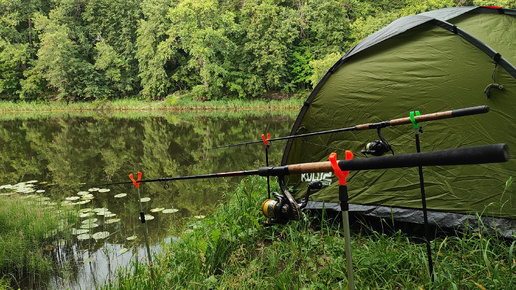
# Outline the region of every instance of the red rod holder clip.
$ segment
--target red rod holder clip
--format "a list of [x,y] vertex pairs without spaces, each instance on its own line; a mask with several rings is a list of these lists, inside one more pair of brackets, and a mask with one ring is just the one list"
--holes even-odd
[[[336,161],[337,154],[334,152],[330,154],[329,159],[336,176],[339,178],[339,185],[346,185],[346,179],[349,174],[349,171],[342,171],[338,165],[337,160]],[[349,160],[353,159],[353,153],[350,151],[345,150],[345,160]]]
[[267,145],[268,147],[268,143],[270,138],[270,134],[268,132],[267,134],[267,138],[265,138],[265,134],[262,134],[262,139],[266,147]]
[[141,172],[138,172],[138,178],[136,181],[133,177],[133,173],[129,174],[129,178],[131,179],[134,184],[136,188],[139,188],[140,183],[138,182],[141,180],[142,174]]

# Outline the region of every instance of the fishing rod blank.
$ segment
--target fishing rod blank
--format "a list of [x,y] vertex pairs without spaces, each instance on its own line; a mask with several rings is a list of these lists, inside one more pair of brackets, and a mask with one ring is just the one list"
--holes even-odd
[[[405,118],[400,118],[382,122],[362,124],[349,127],[309,133],[287,136],[268,139],[270,142],[315,136],[350,131],[356,131],[372,129],[378,129],[391,126],[395,126],[407,124],[411,124],[412,122],[409,116]],[[421,122],[438,120],[472,115],[481,114],[489,112],[490,108],[485,105],[479,106],[458,109],[439,112],[416,116],[414,118],[416,122]],[[204,151],[254,144],[264,142],[261,140],[255,141],[246,142],[203,149]]]
[[[363,158],[348,160],[339,160],[338,165],[343,170],[368,170],[409,167],[428,166],[465,165],[505,162],[509,160],[509,147],[505,144],[492,144],[490,145],[484,145],[441,150],[418,153],[413,153],[370,158]],[[213,178],[256,175],[263,176],[283,176],[293,174],[328,172],[333,171],[331,163],[328,161],[324,162],[318,162],[294,164],[275,167],[264,167],[254,170],[237,171],[197,175],[173,177],[166,177],[153,179],[141,180],[140,183],[172,181]],[[133,182],[119,182],[113,184],[128,184]]]

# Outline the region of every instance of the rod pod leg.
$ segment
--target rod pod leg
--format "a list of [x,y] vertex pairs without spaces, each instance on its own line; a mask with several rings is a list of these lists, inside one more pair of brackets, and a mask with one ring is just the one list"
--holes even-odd
[[341,206],[342,220],[344,232],[345,244],[345,249],[347,266],[348,282],[348,289],[353,290],[355,289],[353,274],[353,270],[352,255],[350,235],[349,214],[349,208],[347,186],[345,185],[339,185],[339,198]]

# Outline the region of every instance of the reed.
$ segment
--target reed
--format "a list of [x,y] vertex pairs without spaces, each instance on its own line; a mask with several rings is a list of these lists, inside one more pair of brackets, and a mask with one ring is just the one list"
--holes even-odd
[[[220,206],[214,215],[200,221],[190,220],[183,228],[173,231],[178,238],[173,244],[163,245],[163,251],[154,258],[156,280],[152,283],[147,265],[132,266],[120,271],[116,279],[102,288],[107,289],[126,289],[130,288],[147,289],[180,289],[184,288],[219,289],[264,288],[287,289],[345,289],[347,284],[347,272],[345,258],[345,245],[338,222],[329,218],[319,222],[306,214],[300,222],[292,222],[285,226],[262,227],[264,219],[258,211],[266,193],[266,183],[262,177],[250,177],[243,180],[236,192],[227,195],[228,202]],[[352,244],[356,289],[440,289],[444,288],[463,289],[514,289],[516,285],[515,241],[507,241],[492,235],[470,232],[437,238],[431,241],[434,254],[435,283],[430,281],[426,258],[426,246],[421,238],[411,237],[384,221],[384,231],[375,230],[362,223],[355,223],[352,228]]]
[[51,254],[58,246],[58,242],[63,239],[70,239],[71,235],[67,225],[76,223],[77,217],[72,211],[59,209],[46,199],[35,195],[26,195],[13,194],[0,196],[0,275],[11,280],[18,280],[22,277],[47,275],[55,268],[52,262]]
[[77,102],[43,101],[26,102],[22,101],[17,102],[5,101],[0,101],[0,112],[6,113],[41,112],[59,112],[63,111],[70,112],[114,112],[137,111],[169,111],[178,112],[201,111],[229,111],[252,110],[288,110],[292,109],[299,110],[306,95],[295,95],[280,100],[270,99],[256,99],[252,100],[244,99],[226,99],[206,101],[201,101],[188,97],[181,97],[171,96],[161,101],[151,101],[134,98],[111,100],[98,100],[90,102]]

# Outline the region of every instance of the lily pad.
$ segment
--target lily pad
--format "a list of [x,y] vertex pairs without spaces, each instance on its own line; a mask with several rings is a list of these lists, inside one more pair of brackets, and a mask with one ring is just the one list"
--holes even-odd
[[98,192],[103,193],[108,192],[111,190],[106,188],[105,188],[103,189],[99,189]]
[[96,214],[101,216],[106,215],[108,215],[112,213],[107,209],[104,208],[104,209],[96,211]]
[[78,211],[80,213],[87,213],[92,211],[92,209],[90,208],[85,208]]
[[99,191],[99,188],[92,188],[88,189],[89,192],[98,191]]
[[77,200],[81,198],[82,197],[76,196],[70,196],[72,197],[67,197],[64,199],[71,201]]
[[119,250],[118,253],[119,255],[120,253],[120,255],[125,253],[129,251],[129,249],[125,248],[123,248]]
[[120,222],[120,219],[116,218],[117,219],[109,219],[103,222],[106,224],[110,224],[118,222]]
[[206,217],[203,215],[196,215],[198,216],[194,216],[194,218],[199,219],[203,219]]
[[98,218],[88,218],[90,219],[86,219],[82,221],[83,224],[90,223],[94,223],[98,221]]
[[152,212],[159,212],[165,210],[165,208],[155,208],[150,210]]
[[37,190],[36,193],[43,193],[46,191],[42,189],[39,190]]
[[[155,217],[149,214],[145,214],[145,220],[148,221],[155,219],[153,218]],[[141,216],[140,219],[141,221]]]
[[166,213],[167,214],[171,213],[175,213],[179,211],[178,209],[166,209],[162,211],[162,213]]
[[100,239],[104,239],[108,237],[109,237],[110,233],[105,231],[101,232],[98,232],[92,235],[92,239],[93,238],[96,240]]
[[108,212],[110,213],[105,213],[104,216],[105,218],[109,218],[114,217],[117,215],[114,213]]
[[89,232],[89,230],[87,229],[77,229],[73,228],[72,230],[72,234],[75,235],[79,235],[84,234]]
[[151,200],[151,198],[147,197],[143,197],[145,198],[141,198],[141,202],[147,202]]
[[95,216],[95,213],[91,212],[84,212],[86,213],[82,213],[78,216],[82,218],[88,217]]
[[80,240],[86,240],[91,238],[91,235],[89,234],[81,234],[77,236],[77,239]]
[[127,237],[126,240],[131,241],[138,239],[137,238],[137,236],[135,235],[129,237]]
[[81,196],[89,194],[91,194],[87,191],[80,191],[76,194]]
[[80,227],[80,228],[85,229],[90,229],[95,228],[99,226],[99,224],[93,223],[90,223],[86,224],[82,224]]
[[127,194],[125,193],[121,193],[114,196],[116,198],[121,198],[127,196]]

